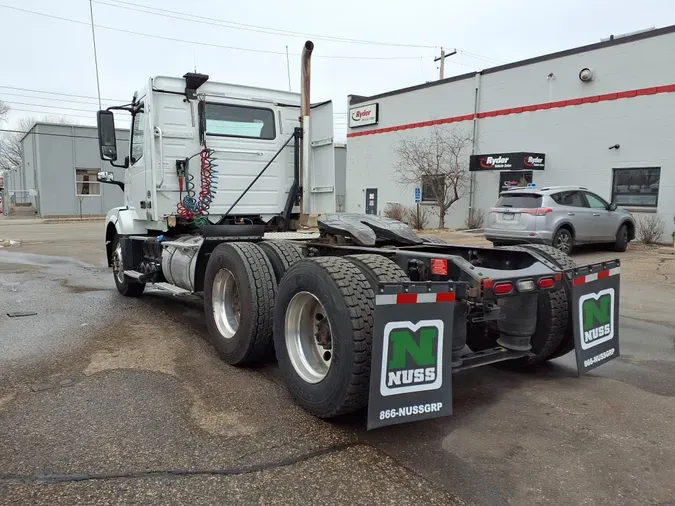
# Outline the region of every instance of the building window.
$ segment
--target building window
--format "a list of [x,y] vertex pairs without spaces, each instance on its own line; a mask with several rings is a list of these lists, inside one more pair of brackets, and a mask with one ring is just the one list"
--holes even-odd
[[135,164],[142,158],[144,150],[145,115],[143,109],[143,104],[141,104],[140,109],[135,114],[133,118],[132,135],[131,158],[131,165]]
[[97,180],[97,169],[76,169],[76,196],[100,196],[100,184]]
[[660,179],[660,168],[637,168],[623,169],[613,169],[612,198],[612,202],[620,206],[649,207],[657,207]]
[[423,175],[421,183],[422,202],[436,203],[445,196],[444,188],[445,180],[444,175]]
[[206,132],[209,135],[252,138],[270,140],[275,139],[275,120],[273,111],[269,109],[219,104],[207,103],[205,107],[205,116]]

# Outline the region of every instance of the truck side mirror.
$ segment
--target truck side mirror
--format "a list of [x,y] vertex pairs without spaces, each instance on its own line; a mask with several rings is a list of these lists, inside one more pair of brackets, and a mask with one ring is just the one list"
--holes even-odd
[[98,135],[100,154],[100,159],[112,162],[117,160],[117,155],[116,134],[114,116],[111,111],[100,110],[97,114]]
[[610,203],[609,207],[609,211],[616,211],[617,209],[617,205],[614,203]]
[[110,172],[101,171],[97,173],[97,181],[102,182],[112,182],[114,178],[114,173]]

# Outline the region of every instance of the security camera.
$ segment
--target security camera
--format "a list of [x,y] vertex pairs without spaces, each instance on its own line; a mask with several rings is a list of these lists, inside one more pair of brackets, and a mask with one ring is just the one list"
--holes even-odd
[[619,143],[614,145],[609,147],[608,149],[612,150],[613,149],[619,149],[620,147]]

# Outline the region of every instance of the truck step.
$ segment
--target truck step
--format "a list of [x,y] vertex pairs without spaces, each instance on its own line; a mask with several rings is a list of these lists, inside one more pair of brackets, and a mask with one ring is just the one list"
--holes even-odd
[[145,274],[139,272],[134,270],[124,270],[124,275],[138,280],[142,280],[145,276]]
[[157,282],[159,283],[154,283],[154,287],[164,291],[167,291],[177,296],[180,295],[187,295],[192,293],[188,290],[184,289],[166,282]]

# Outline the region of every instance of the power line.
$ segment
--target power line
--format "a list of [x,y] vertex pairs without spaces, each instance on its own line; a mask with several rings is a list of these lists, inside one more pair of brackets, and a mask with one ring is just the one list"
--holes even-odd
[[92,116],[88,116],[76,114],[64,113],[60,113],[49,111],[37,111],[24,109],[12,108],[10,112],[14,111],[25,112],[29,113],[34,114],[44,115],[49,114],[53,116],[69,116],[90,119],[92,119]]
[[[176,38],[156,35],[102,25],[93,25],[97,28],[129,34],[170,41],[203,46],[240,51],[280,55],[286,55],[285,51],[277,51],[228,46],[217,44]],[[415,56],[405,57],[406,56],[393,57],[344,56],[321,55],[315,55],[314,58],[339,59],[378,60],[406,60],[419,58],[421,56]],[[90,23],[71,19],[53,15],[0,4],[0,7],[31,14],[59,20],[82,25],[90,26]],[[300,53],[290,53],[298,57]]]
[[[44,132],[26,131],[10,129],[0,129],[0,132],[7,133],[17,133],[22,134],[41,135],[59,137],[61,137],[91,139],[97,140],[99,138],[96,136],[93,137],[89,136],[85,136],[69,134],[61,134]],[[88,127],[85,125],[55,125],[53,126],[64,126],[86,128]],[[128,139],[117,139],[120,141],[128,141]]]
[[[233,29],[276,35],[281,35],[295,37],[311,37],[316,39],[344,43],[416,48],[435,49],[437,46],[397,43],[329,36],[313,33],[309,33],[241,23],[177,11],[136,4],[120,0],[112,0],[107,1],[97,0],[93,0],[94,2],[112,7],[136,11],[158,16]],[[116,3],[108,3],[113,1]]]
[[[14,104],[23,106],[40,107],[48,108],[53,109],[59,109],[66,110],[87,112],[96,113],[97,110],[88,109],[72,108],[68,107],[39,104],[21,102],[9,101],[3,101],[9,105]],[[91,104],[94,105],[96,104]]]
[[[50,94],[80,98],[88,98],[93,100],[97,100],[97,97],[91,96],[72,94],[44,90],[32,89],[0,85],[0,88],[9,89],[20,91],[26,91],[36,93]],[[116,103],[124,101],[124,99],[120,99],[102,98],[102,100]],[[40,97],[34,97],[37,98],[42,98]]]
[[[16,93],[6,92],[0,90],[0,95],[5,96],[5,95],[31,99],[34,99],[52,101],[70,103],[81,104],[95,106],[97,105],[95,103],[78,100],[68,99],[49,97],[42,97],[30,95]],[[109,101],[105,100],[104,102],[118,103],[120,101]]]

